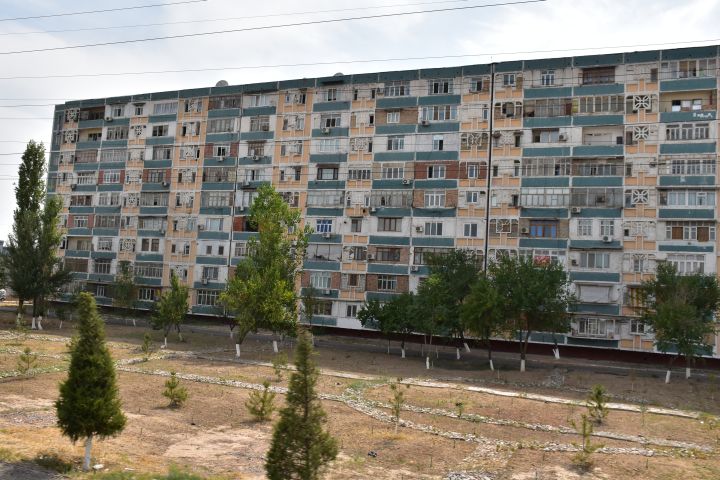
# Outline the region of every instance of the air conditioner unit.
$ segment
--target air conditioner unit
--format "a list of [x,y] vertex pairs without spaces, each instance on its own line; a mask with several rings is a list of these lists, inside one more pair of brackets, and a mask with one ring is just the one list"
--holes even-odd
[[411,184],[411,180],[407,179],[403,179],[402,184],[405,185],[409,185]]
[[244,181],[243,181],[242,185],[246,187],[249,186],[250,186],[250,181],[246,180]]
[[431,123],[427,120],[422,120],[421,123],[422,126],[429,126],[430,124]]
[[166,231],[165,229],[161,229],[160,231],[159,229],[159,233],[162,235],[165,235]]
[[203,286],[208,284],[208,279],[203,277],[201,282]]
[[577,266],[578,264],[578,260],[576,259],[571,259],[571,265],[573,266]]
[[572,207],[571,209],[571,213],[574,214],[580,214],[582,212],[582,208],[580,207]]
[[330,239],[331,237],[331,233],[327,232],[326,232],[322,234],[322,237],[325,239]]
[[253,155],[252,158],[252,160],[257,162],[258,161],[260,160],[260,156],[256,155]]
[[262,125],[261,127],[261,131],[269,131],[269,125]]
[[520,229],[520,233],[523,234],[529,234],[530,232],[529,228],[525,227],[524,227]]
[[376,213],[377,211],[376,207],[371,207],[370,210],[371,213]]
[[237,206],[237,211],[242,212],[246,209],[245,208],[244,206],[239,206],[238,208]]
[[424,227],[422,226],[416,226],[415,228],[416,232],[421,233],[424,231]]
[[331,291],[329,289],[326,289],[322,290],[323,295],[330,295]]
[[559,134],[558,139],[561,142],[565,142],[569,139],[568,138],[567,134]]
[[205,230],[205,225],[200,224],[199,226],[198,224],[198,230],[202,231]]
[[492,133],[493,138],[500,138],[502,136],[502,132],[498,131],[496,131]]
[[418,265],[412,265],[410,270],[412,271],[410,272],[419,272],[420,268]]
[[367,260],[370,261],[374,260],[375,258],[373,254],[367,254]]
[[323,127],[322,129],[322,133],[325,134],[329,134],[331,130],[330,127]]
[[111,116],[106,116],[105,119],[106,122],[111,122],[113,121],[113,117]]
[[76,189],[77,185],[76,183],[72,183],[70,186],[71,189],[74,190]]
[[169,187],[170,185],[170,183],[168,182],[162,182],[162,186],[165,187]]
[[604,243],[611,243],[613,241],[613,237],[611,236],[606,236],[608,235],[602,237],[603,244]]

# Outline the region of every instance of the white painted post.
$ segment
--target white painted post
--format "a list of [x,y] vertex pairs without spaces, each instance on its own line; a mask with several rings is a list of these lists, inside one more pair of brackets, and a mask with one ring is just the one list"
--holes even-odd
[[555,359],[560,359],[559,348],[553,348],[553,352]]
[[405,353],[405,348],[401,348],[401,358],[406,358]]
[[426,358],[426,369],[430,369],[430,360],[428,355]]
[[686,368],[686,373],[685,378],[688,379],[691,377],[691,368]]
[[236,354],[236,358],[240,358],[240,344],[235,343]]
[[521,363],[520,370],[521,372],[525,372],[526,371],[525,366],[525,359],[521,359]]
[[492,358],[490,361],[489,359],[489,364],[491,372],[492,371],[494,371],[494,366]]
[[277,341],[275,340],[273,340],[273,352],[277,354],[279,352],[278,347]]
[[164,339],[164,343],[163,348],[167,348],[167,338],[165,335]]
[[464,347],[467,353],[470,353],[471,351],[469,346],[467,342],[463,342]]
[[671,374],[671,370],[669,368],[666,373],[665,383],[668,384],[670,383]]
[[232,330],[230,330],[230,339],[232,340],[234,337],[234,331]]
[[459,360],[461,359],[460,353],[460,349],[458,348],[456,348],[456,359]]
[[86,439],[85,444],[85,452],[83,464],[83,471],[89,471],[90,469],[91,452],[93,436],[89,435]]
[[32,318],[31,326],[31,330],[32,330],[36,329],[36,318],[34,315]]
[[43,330],[42,324],[41,323],[43,318],[41,314],[37,319],[37,326],[38,330]]

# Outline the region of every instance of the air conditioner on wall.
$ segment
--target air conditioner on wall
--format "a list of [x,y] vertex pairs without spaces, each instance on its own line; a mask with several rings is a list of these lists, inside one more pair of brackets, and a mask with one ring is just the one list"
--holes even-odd
[[331,233],[327,232],[325,233],[322,234],[322,235],[324,239],[330,239],[331,237]]
[[412,265],[411,268],[411,272],[419,272],[420,268],[418,265]]
[[206,278],[202,278],[202,285],[207,285],[208,283],[208,279]]
[[327,134],[329,134],[331,130],[330,127],[323,127],[322,129],[322,133]]
[[106,116],[105,119],[106,122],[111,122],[113,121],[113,117],[111,116]]
[[330,295],[331,291],[329,289],[325,289],[322,291],[323,295]]
[[571,209],[571,213],[574,214],[580,214],[582,212],[582,208],[580,207],[572,207]]
[[569,139],[568,138],[567,134],[559,134],[558,139],[561,142],[565,142]]
[[604,243],[612,243],[613,239],[612,236],[606,236],[608,235],[602,237],[603,244]]
[[522,227],[520,231],[521,234],[529,234],[530,232],[529,228],[525,227]]
[[409,185],[411,184],[411,180],[407,179],[403,179],[402,184],[405,185]]

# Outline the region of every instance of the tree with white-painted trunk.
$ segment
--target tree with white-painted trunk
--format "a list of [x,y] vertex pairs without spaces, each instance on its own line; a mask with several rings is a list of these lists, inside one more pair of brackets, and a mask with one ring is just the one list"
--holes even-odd
[[510,328],[503,314],[502,304],[503,298],[489,278],[481,275],[471,287],[469,293],[465,298],[460,312],[461,320],[471,334],[476,336],[484,342],[487,348],[490,369],[494,370],[491,338],[507,334]]
[[384,304],[376,300],[370,300],[358,311],[358,318],[364,328],[370,328],[378,330],[389,339],[394,335],[400,336],[401,358],[406,358],[406,340],[413,332],[418,330],[416,303],[416,296],[410,291],[397,296]]
[[415,308],[418,313],[417,318],[416,330],[430,337],[426,354],[426,368],[430,368],[431,363],[430,358],[434,336],[448,336],[452,333],[447,327],[451,322],[449,317],[454,314],[452,309],[448,300],[448,292],[445,284],[440,277],[432,275],[419,285],[416,297]]
[[189,306],[188,296],[189,292],[188,286],[181,284],[179,278],[171,272],[171,284],[170,288],[162,293],[159,300],[155,303],[153,312],[151,318],[151,323],[154,329],[162,329],[164,334],[164,346],[167,347],[167,337],[171,329],[175,328],[177,332],[179,341],[183,341],[181,327],[185,319]]
[[138,296],[138,287],[135,281],[134,269],[130,261],[124,260],[118,262],[118,272],[112,286],[113,306],[118,307],[124,322],[128,316],[132,315],[133,326],[136,326],[136,320],[133,311],[137,302]]
[[94,298],[88,293],[81,293],[78,298],[78,335],[72,339],[70,350],[70,362],[67,379],[61,383],[59,397],[55,404],[59,429],[74,442],[85,439],[84,470],[90,470],[91,451],[94,438],[103,438],[119,434],[125,427],[126,419],[122,411],[116,379],[115,367],[105,342],[105,335],[103,323],[98,314]]
[[525,372],[526,356],[530,337],[533,332],[544,331],[561,332],[569,330],[569,311],[575,300],[569,288],[570,284],[567,273],[559,262],[536,259],[530,256],[518,256],[502,255],[489,265],[489,274],[495,287],[502,297],[502,309],[504,318],[512,324],[520,345],[520,370]]
[[296,282],[302,270],[303,262],[311,229],[307,226],[300,228],[301,216],[299,211],[290,207],[272,186],[265,185],[260,187],[250,209],[249,223],[258,233],[247,242],[246,255],[238,264],[234,276],[229,281],[226,289],[220,296],[220,301],[235,317],[238,328],[236,343],[236,355],[240,357],[240,347],[248,334],[263,329],[277,333],[294,334],[298,321],[298,296],[296,290]]
[[670,355],[665,381],[669,384],[672,365],[678,356],[684,356],[686,361],[686,378],[690,378],[690,370],[696,358],[701,355],[713,351],[708,338],[716,331],[715,315],[720,305],[720,286],[715,275],[696,274],[680,275],[672,264],[662,263],[658,265],[655,279],[643,282],[640,292],[642,300],[640,310],[643,320],[654,332],[656,348],[663,353],[676,351],[677,355]]

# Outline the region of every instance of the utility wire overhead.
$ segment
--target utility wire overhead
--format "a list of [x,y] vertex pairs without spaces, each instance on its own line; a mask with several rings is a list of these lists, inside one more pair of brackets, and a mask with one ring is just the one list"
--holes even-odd
[[70,12],[33,16],[6,18],[0,18],[0,22],[4,22],[24,20],[38,19],[60,17],[83,15],[121,11],[142,9],[159,7],[172,6],[184,4],[201,3],[208,1],[209,0],[182,0],[184,1],[179,1],[164,3],[159,3],[115,8],[94,10]]
[[429,13],[440,13],[454,11],[464,11],[483,8],[539,3],[544,3],[548,0],[519,0],[512,2],[501,2],[490,4],[454,7],[393,13],[369,15],[289,23],[285,24],[271,25],[193,33],[143,38],[65,46],[0,52],[0,55],[8,55],[68,50],[103,46],[149,42],[154,41],[208,36],[251,31],[267,30],[292,27],[325,24],[330,24],[350,21],[379,19]]
[[0,36],[28,35],[39,34],[93,31],[149,27],[159,26],[193,24],[255,19],[277,17],[333,13],[362,10],[372,10],[438,4],[443,4],[467,2],[472,0],[444,0],[440,1],[419,2],[400,4],[383,5],[351,8],[308,11],[290,12],[270,14],[254,15],[239,17],[229,17],[193,20],[185,20],[169,22],[162,22],[139,24],[115,25],[94,27],[48,30],[41,30],[21,32],[0,32]]

